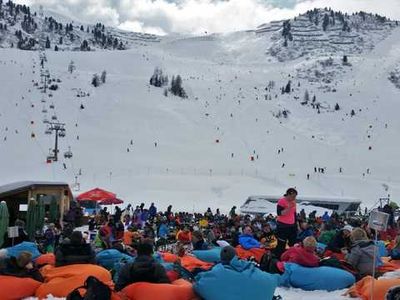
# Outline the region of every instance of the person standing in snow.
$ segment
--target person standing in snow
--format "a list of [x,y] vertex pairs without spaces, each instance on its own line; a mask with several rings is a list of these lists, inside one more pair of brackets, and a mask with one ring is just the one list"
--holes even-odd
[[157,213],[157,209],[154,204],[155,203],[151,203],[150,207],[149,208],[149,216],[151,220],[153,220]]
[[330,221],[330,217],[327,211],[325,211],[324,215],[322,217],[323,222],[327,223],[328,222]]
[[236,217],[236,206],[233,206],[230,211],[229,213],[229,217],[233,219],[234,218]]
[[287,242],[290,247],[294,245],[296,241],[297,233],[296,208],[296,197],[298,193],[295,188],[289,188],[286,192],[284,196],[278,201],[277,206],[277,236],[278,242],[277,246],[274,250],[275,256],[279,259],[285,250]]

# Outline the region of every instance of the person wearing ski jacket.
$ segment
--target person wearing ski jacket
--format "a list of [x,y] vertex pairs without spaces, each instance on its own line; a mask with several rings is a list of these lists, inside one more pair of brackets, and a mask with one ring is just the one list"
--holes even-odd
[[378,258],[373,255],[378,252],[376,248],[377,247],[373,241],[369,240],[366,233],[363,229],[359,228],[354,228],[350,235],[352,244],[348,254],[346,256],[346,261],[352,265],[357,271],[360,278],[364,277],[368,275],[372,275],[373,271],[374,263]]
[[261,243],[253,237],[252,230],[250,226],[246,226],[243,230],[243,232],[239,237],[239,243],[245,250],[249,250],[255,248],[261,248]]

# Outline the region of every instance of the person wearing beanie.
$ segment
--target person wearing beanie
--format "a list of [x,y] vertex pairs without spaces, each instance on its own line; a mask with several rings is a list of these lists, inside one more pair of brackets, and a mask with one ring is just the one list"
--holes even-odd
[[352,244],[348,254],[346,255],[345,260],[349,263],[357,270],[359,278],[364,277],[373,273],[374,263],[378,258],[373,256],[378,253],[375,243],[369,239],[366,232],[361,228],[356,228],[352,230],[350,237]]
[[115,290],[118,291],[131,284],[137,282],[164,283],[170,283],[170,281],[163,266],[159,263],[154,260],[153,255],[153,246],[149,240],[144,241],[137,246],[137,256],[134,262],[125,264],[121,269],[118,275],[118,279],[115,286]]
[[226,246],[222,248],[220,255],[221,263],[224,264],[230,264],[231,260],[237,255],[236,250],[234,247],[230,246]]
[[16,277],[31,278],[37,281],[43,282],[44,280],[40,272],[34,265],[32,261],[32,253],[25,251],[23,251],[16,257],[13,256],[4,260],[4,263],[0,267],[0,275],[14,276]]
[[329,250],[334,253],[340,254],[344,252],[345,252],[345,250],[349,249],[351,245],[350,235],[352,231],[353,227],[349,225],[345,225],[334,237],[328,245],[327,244],[326,250]]
[[90,244],[86,243],[83,237],[82,232],[78,231],[73,231],[69,238],[65,239],[61,244],[56,250],[55,254],[56,258],[56,267],[74,264],[95,264],[95,254]]

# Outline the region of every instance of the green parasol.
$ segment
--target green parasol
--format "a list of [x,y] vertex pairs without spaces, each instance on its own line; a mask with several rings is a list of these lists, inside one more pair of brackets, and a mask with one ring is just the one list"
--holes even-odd
[[37,213],[36,222],[36,231],[43,231],[44,221],[45,215],[45,211],[44,202],[41,196],[39,199],[36,206],[36,215]]
[[52,223],[56,223],[56,222],[59,217],[59,207],[56,199],[52,199],[50,203],[49,212],[50,222]]
[[1,201],[0,206],[0,247],[3,245],[4,241],[4,237],[9,225],[9,214],[7,205],[5,201]]
[[26,230],[28,234],[30,240],[33,240],[35,234],[36,228],[36,223],[37,215],[36,208],[37,204],[33,197],[31,198],[28,203],[28,207],[26,221]]

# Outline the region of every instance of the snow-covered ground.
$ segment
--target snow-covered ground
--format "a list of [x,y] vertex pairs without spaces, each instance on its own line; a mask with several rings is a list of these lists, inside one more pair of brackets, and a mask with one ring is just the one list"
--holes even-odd
[[[377,199],[389,193],[394,201],[400,194],[399,158],[400,144],[398,138],[400,123],[398,116],[400,91],[388,80],[389,74],[398,65],[400,58],[400,29],[395,28],[389,37],[378,43],[372,51],[348,57],[352,66],[334,76],[336,93],[322,91],[317,84],[296,77],[298,70],[312,65],[312,59],[300,59],[279,63],[264,54],[267,40],[253,32],[244,32],[195,38],[165,38],[160,43],[125,51],[67,52],[46,52],[48,68],[52,78],[60,79],[59,90],[50,93],[54,96],[43,95],[33,84],[40,81],[39,52],[27,52],[10,49],[0,49],[0,164],[0,183],[6,183],[27,179],[40,180],[64,180],[72,184],[76,175],[82,191],[97,186],[112,190],[128,203],[155,202],[161,209],[172,203],[177,210],[205,210],[208,206],[226,211],[233,205],[240,206],[249,195],[282,194],[289,186],[295,186],[302,195],[344,196],[360,198],[367,207],[373,205]],[[182,99],[171,95],[163,96],[163,89],[149,86],[149,80],[156,65],[170,76],[180,74],[189,99]],[[66,124],[66,137],[60,139],[61,162],[46,164],[46,157],[54,143],[54,135],[45,135],[44,118],[50,119],[53,115]],[[300,104],[306,89],[320,101],[331,107],[338,103],[341,109],[336,112],[327,108],[318,114],[316,110]],[[107,82],[96,89],[90,85],[92,75],[107,70]],[[294,92],[282,95],[279,89],[291,79]],[[277,119],[272,114],[283,109],[291,111],[288,118]],[[70,145],[74,155],[70,160],[61,157]],[[68,65],[72,59],[77,67],[73,74],[68,74]],[[264,90],[271,79],[277,84],[270,92]],[[90,93],[89,97],[76,97],[77,89]],[[326,174],[314,173],[314,167],[326,167]],[[340,64],[343,55],[339,53],[332,59]],[[265,100],[265,94],[272,95],[271,100]],[[349,116],[353,108],[356,116]]]

